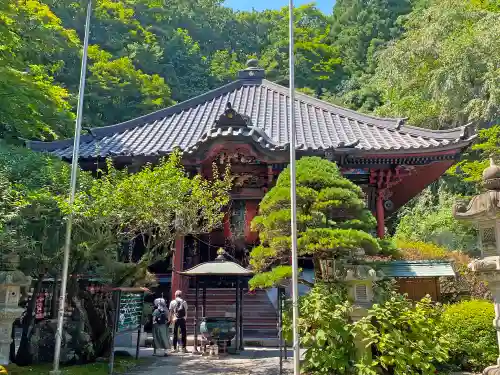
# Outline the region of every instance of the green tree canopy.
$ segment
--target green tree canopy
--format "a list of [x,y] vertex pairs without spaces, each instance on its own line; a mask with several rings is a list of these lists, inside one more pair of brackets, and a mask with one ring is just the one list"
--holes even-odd
[[437,1],[430,0],[419,5],[407,18],[404,24],[406,30],[400,39],[396,41],[380,54],[377,69],[373,83],[377,88],[381,90],[384,104],[377,110],[378,114],[405,117],[409,117],[412,124],[435,129],[461,126],[470,121],[487,124],[497,120],[499,115],[500,96],[499,81],[500,72],[497,65],[496,57],[500,52],[500,13],[496,11],[466,0],[451,0]]
[[[367,231],[374,229],[376,223],[372,214],[365,206],[364,195],[360,187],[343,177],[335,164],[319,157],[303,157],[297,163],[297,217],[299,254],[303,256],[314,256],[316,270],[320,270],[319,259],[340,259],[352,256],[361,248],[370,255],[381,251],[380,243]],[[250,264],[257,273],[252,282],[252,287],[269,287],[292,275],[289,263],[291,245],[290,230],[290,173],[288,167],[280,175],[275,187],[268,192],[261,202],[258,216],[254,218],[252,225],[259,233],[261,245],[252,250]],[[320,279],[327,276],[319,274]]]
[[[142,263],[148,264],[157,255],[164,256],[169,254],[173,240],[179,235],[206,233],[221,225],[224,214],[223,209],[229,202],[229,190],[231,186],[231,178],[228,172],[224,174],[224,178],[220,179],[217,170],[214,166],[214,178],[211,182],[198,175],[189,178],[181,164],[181,154],[176,152],[156,165],[149,165],[137,173],[130,174],[125,170],[120,171],[114,168],[112,161],[108,160],[106,171],[100,171],[100,178],[95,180],[90,189],[79,194],[76,206],[84,208],[78,215],[89,220],[104,218],[112,226],[122,240],[131,240],[139,236],[143,238],[146,249]],[[86,204],[90,201],[95,203],[91,205]]]

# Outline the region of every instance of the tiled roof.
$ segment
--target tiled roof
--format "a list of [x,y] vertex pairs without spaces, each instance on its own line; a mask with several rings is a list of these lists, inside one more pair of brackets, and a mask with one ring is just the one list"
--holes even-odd
[[236,263],[229,261],[219,262],[221,261],[212,261],[208,262],[202,263],[193,267],[188,270],[182,272],[178,272],[179,274],[187,276],[242,276],[252,276],[253,272],[243,267]]
[[[270,150],[286,149],[289,142],[289,93],[287,88],[263,79],[263,72],[253,67],[240,72],[240,79],[222,87],[168,108],[116,125],[92,129],[81,137],[80,158],[87,158],[124,155],[137,156],[163,155],[169,153],[177,146],[187,152],[193,152],[203,141],[220,137],[247,137]],[[450,130],[436,131],[407,126],[404,119],[379,118],[336,106],[298,92],[295,98],[297,139],[297,151],[317,151],[348,146],[370,153],[411,152],[421,152],[463,148],[469,144],[473,137],[468,126]],[[215,128],[214,123],[224,111],[228,101],[238,113],[249,117],[249,127],[231,128]],[[71,159],[73,139],[54,142],[28,142],[28,146],[34,150],[50,152],[60,157]]]
[[431,277],[452,276],[456,275],[450,262],[440,261],[393,261],[383,264],[379,264],[375,267],[383,272],[385,276],[392,277]]

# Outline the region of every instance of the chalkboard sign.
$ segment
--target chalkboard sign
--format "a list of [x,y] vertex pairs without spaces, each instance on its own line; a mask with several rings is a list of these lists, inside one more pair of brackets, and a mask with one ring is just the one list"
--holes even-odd
[[117,325],[116,331],[119,333],[138,330],[141,326],[144,298],[144,293],[140,292],[129,292],[121,291],[119,301],[119,308]]

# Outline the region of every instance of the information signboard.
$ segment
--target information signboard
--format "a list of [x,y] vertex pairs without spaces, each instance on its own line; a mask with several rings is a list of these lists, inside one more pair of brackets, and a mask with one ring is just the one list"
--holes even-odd
[[120,293],[119,304],[119,309],[117,325],[117,332],[122,333],[130,331],[135,331],[139,329],[141,325],[142,314],[143,310],[144,298],[144,292],[127,292],[123,291]]
[[116,306],[112,340],[112,344],[109,367],[109,374],[113,375],[114,363],[115,341],[116,335],[137,331],[136,354],[136,359],[139,359],[140,340],[142,325],[145,289],[139,288],[119,288],[114,290],[114,301]]

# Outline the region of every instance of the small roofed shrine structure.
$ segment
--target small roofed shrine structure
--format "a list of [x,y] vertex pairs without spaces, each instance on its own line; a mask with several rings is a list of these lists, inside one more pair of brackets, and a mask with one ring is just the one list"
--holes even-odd
[[[219,247],[223,247],[227,252],[246,265],[249,250],[259,242],[258,233],[252,232],[250,223],[257,214],[260,201],[268,190],[273,187],[280,172],[289,164],[290,109],[289,89],[265,79],[265,73],[256,60],[249,60],[246,69],[240,71],[236,80],[209,92],[162,110],[115,125],[90,129],[81,138],[79,165],[86,170],[94,170],[105,165],[105,158],[112,158],[116,166],[126,168],[131,172],[138,171],[147,163],[155,163],[178,147],[183,153],[183,164],[189,173],[211,178],[213,162],[223,167],[229,163],[234,180],[232,200],[221,229],[200,238],[183,237],[176,240],[174,257],[171,262],[172,269],[182,271],[202,262],[213,260]],[[410,126],[404,118],[381,118],[340,107],[298,92],[295,97],[296,125],[296,157],[317,156],[336,162],[343,174],[361,187],[365,193],[367,204],[377,218],[377,234],[382,238],[385,234],[385,220],[445,172],[471,143],[475,136],[473,127],[469,125],[447,130],[431,130]],[[26,145],[33,150],[50,153],[70,162],[72,157],[73,139],[50,142],[30,141]],[[172,272],[171,291],[188,288],[188,284],[179,273]],[[165,275],[167,264],[153,271]],[[136,244],[133,252],[140,252],[140,244]]]
[[[178,273],[184,276],[194,278],[195,284],[194,328],[194,345],[193,354],[198,353],[198,333],[202,327],[202,334],[203,334],[207,340],[212,339],[213,343],[225,347],[226,342],[230,341],[234,338],[234,350],[243,350],[244,345],[243,314],[243,287],[247,287],[248,280],[252,275],[251,271],[234,262],[227,260],[225,251],[219,248],[218,255],[214,261],[207,262],[199,264],[188,270]],[[235,297],[235,317],[207,317],[206,294],[206,288],[221,278],[232,281],[236,284]],[[198,326],[198,311],[199,289],[200,285],[202,288],[202,294],[201,327]],[[233,320],[235,324],[233,328],[232,324]],[[212,334],[216,331],[217,335]]]

